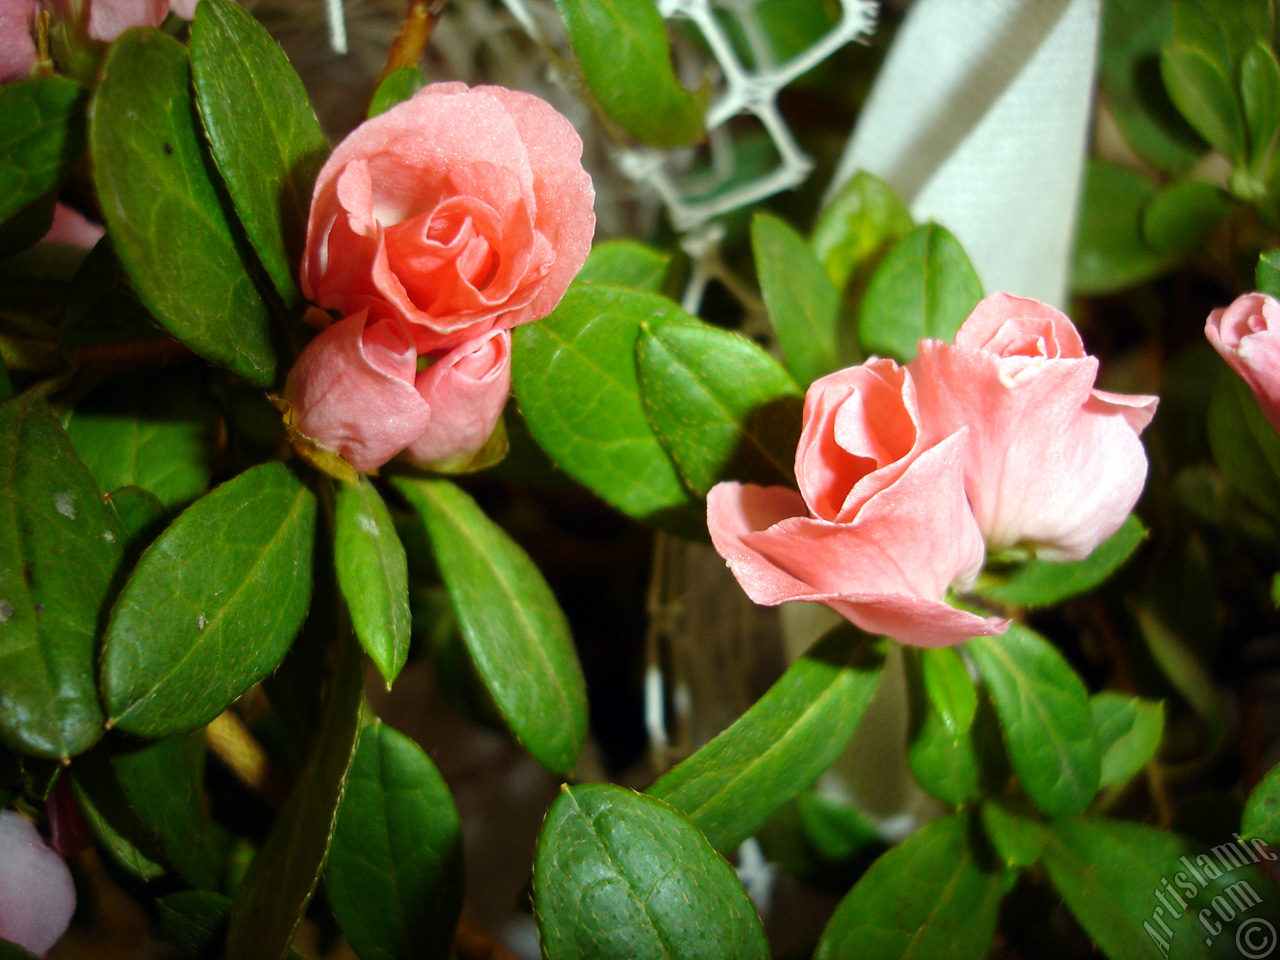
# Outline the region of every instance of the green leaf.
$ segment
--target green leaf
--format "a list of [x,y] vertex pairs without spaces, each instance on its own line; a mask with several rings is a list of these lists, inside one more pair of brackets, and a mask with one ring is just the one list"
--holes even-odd
[[601,241],[593,245],[586,262],[575,278],[574,283],[602,283],[656,293],[660,293],[670,262],[670,255],[635,241],[626,239]]
[[160,524],[166,513],[165,505],[151,492],[136,486],[125,486],[112,491],[105,497],[117,520],[127,563],[131,567],[143,550],[160,530]]
[[459,820],[449,790],[427,755],[411,740],[385,725],[366,726],[360,737],[344,791],[325,868],[326,888],[342,933],[362,960],[448,959],[462,901],[462,840]]
[[411,622],[406,554],[386,505],[367,477],[361,477],[357,484],[339,483],[337,494],[334,549],[338,583],[347,604],[358,639],[381,673],[389,688],[403,666],[408,655]]
[[224,875],[225,838],[203,811],[204,736],[202,731],[152,742],[130,743],[111,737],[76,762],[73,769],[78,796],[88,800],[96,815],[95,831],[125,868],[145,876],[151,873],[147,862],[160,859],[173,865],[187,882],[197,887],[217,889]]
[[381,114],[411,97],[429,82],[418,66],[404,66],[394,70],[381,81],[371,99],[367,114],[368,119]]
[[123,554],[121,535],[95,484],[37,390],[0,403],[0,738],[20,752],[47,758],[67,758],[87,750],[102,734],[103,715],[98,699],[94,666],[95,646],[104,606]]
[[[1243,867],[1252,857],[1245,849],[1226,842],[1209,854],[1196,855],[1185,840],[1140,824],[1082,817],[1052,822],[1047,827],[1042,861],[1059,893],[1083,928],[1112,960],[1237,956],[1234,930],[1216,922],[1224,917],[1209,908],[1217,896],[1233,912],[1268,901],[1274,889],[1255,869]],[[1201,918],[1205,911],[1218,929],[1206,927]]]
[[278,960],[285,954],[317,883],[331,839],[344,785],[358,737],[364,665],[360,649],[343,625],[339,629],[337,659],[323,715],[310,754],[266,841],[251,862],[233,903],[227,939],[227,956],[245,960]]
[[1267,422],[1247,385],[1229,368],[1223,364],[1210,402],[1208,424],[1208,436],[1214,459],[1231,486],[1274,518],[1280,518],[1280,438]]
[[276,668],[302,624],[310,601],[316,498],[283,463],[273,462],[252,468],[220,486],[186,510],[150,547],[131,575],[113,609],[102,652],[101,680],[103,697],[113,725],[141,736],[156,737],[204,726],[250,686]]
[[1266,840],[1280,836],[1280,764],[1271,769],[1250,794],[1246,802],[1241,821],[1241,835],[1247,838],[1259,838]]
[[1175,39],[1165,44],[1161,51],[1161,74],[1170,97],[1185,118],[1207,142],[1224,155],[1235,165],[1242,165],[1245,160],[1246,133],[1241,108],[1228,74],[1201,49]]
[[764,212],[757,212],[750,223],[753,251],[762,294],[788,369],[799,383],[805,385],[841,367],[837,329],[840,317],[840,293],[804,239],[783,220]]
[[671,456],[689,488],[703,496],[717,482],[731,478],[756,483],[790,485],[794,482],[793,463],[801,426],[802,399],[794,381],[765,351],[739,334],[704,324],[667,324],[654,327],[641,322],[636,354],[643,406],[658,437]]
[[126,486],[138,486],[155,495],[169,509],[185,506],[208,491],[218,430],[219,412],[206,398],[203,377],[190,371],[185,374],[137,373],[108,380],[76,406],[66,424],[68,437],[102,489],[111,490]]
[[[114,790],[105,799],[100,791],[90,792],[81,786],[78,778],[72,783],[77,802],[84,817],[98,841],[124,870],[144,881],[152,880],[164,875],[166,867],[160,862],[163,858],[157,843],[129,808],[120,791]],[[146,853],[139,846],[140,841],[148,846]]]
[[841,960],[852,957],[867,960],[978,960],[989,955],[998,907],[1009,883],[1005,872],[987,869],[979,863],[970,842],[967,816],[951,815],[927,824],[878,859],[842,901],[825,929],[814,956],[816,960]]
[[534,863],[533,896],[544,956],[550,960],[578,957],[594,960],[669,960],[697,957],[701,960],[764,960],[770,954],[758,916],[732,869],[684,816],[661,801],[607,783],[565,787],[549,809],[539,837]]
[[730,849],[751,835],[779,807],[809,787],[836,759],[859,724],[879,680],[884,660],[883,648],[848,624],[835,628],[790,667],[768,692],[729,728],[656,781],[647,791],[685,813],[717,849]]
[[914,225],[908,208],[886,182],[865,171],[859,171],[849,180],[823,209],[813,229],[811,240],[812,247],[837,289],[843,291],[858,269],[873,260],[889,246],[909,233]]
[[1008,578],[979,588],[980,595],[989,599],[1018,606],[1034,607],[1055,605],[1071,597],[1087,592],[1105,580],[1128,559],[1147,535],[1147,530],[1136,516],[1131,513],[1116,532],[1101,544],[1084,560],[1068,562],[1029,561],[1016,568]]
[[1143,238],[1148,247],[1159,254],[1184,258],[1198,249],[1212,230],[1230,213],[1234,206],[1232,199],[1215,185],[1202,180],[1191,178],[1175,182],[1159,190],[1150,200],[1143,211],[1141,227]]
[[998,854],[1008,867],[1019,868],[1029,866],[1038,861],[1044,844],[1044,833],[1040,824],[994,800],[983,801],[979,809],[984,831]]
[[7,221],[33,202],[54,190],[82,153],[84,140],[83,119],[85,92],[78,84],[63,77],[50,76],[37,79],[8,82],[0,86],[0,222]]
[[866,352],[907,361],[915,356],[918,339],[929,338],[949,341],[983,295],[982,284],[959,242],[944,228],[931,222],[915,228],[894,246],[876,268],[868,284],[859,318],[859,337]]
[[1255,273],[1255,281],[1257,290],[1272,296],[1280,296],[1280,249],[1274,249],[1260,253]]
[[226,366],[260,386],[270,386],[275,379],[276,359],[271,340],[268,310],[256,287],[236,234],[237,227],[225,212],[209,170],[190,90],[190,67],[185,47],[158,31],[138,30],[127,33],[109,49],[92,107],[89,136],[95,183],[105,220],[119,257],[142,303],[167,331],[205,358]]
[[0,939],[0,960],[40,960],[36,956],[30,953],[21,947],[4,939]]
[[485,685],[514,736],[541,764],[562,775],[571,771],[584,746],[587,725],[585,685],[566,620],[553,593],[529,556],[499,527],[493,523],[464,491],[448,481],[398,479],[394,484],[424,521],[442,578],[449,593],[467,649]]
[[692,503],[672,461],[652,431],[641,403],[634,350],[641,322],[695,322],[674,303],[654,294],[604,285],[574,285],[552,314],[535,324],[520,325],[514,333],[512,372],[514,391],[532,435],[549,456],[571,476],[627,515],[640,519],[661,517]]
[[921,648],[918,652],[921,665],[924,689],[947,730],[955,737],[968,731],[972,725],[977,709],[977,691],[962,658],[954,648]]
[[1164,726],[1163,703],[1136,697],[1129,697],[1114,691],[1102,691],[1091,698],[1091,707],[1098,730],[1099,743],[1102,751],[1100,786],[1105,787],[1127,780],[1143,768],[1159,748]]
[[330,149],[300,80],[282,49],[252,15],[232,0],[213,0],[198,5],[190,35],[190,59],[195,98],[210,148],[245,231],[261,263],[285,304],[292,308],[301,300],[293,269],[301,260],[314,180]]
[[163,340],[168,338],[140,302],[130,286],[109,237],[98,242],[81,263],[69,284],[62,310],[58,341],[63,352],[80,348]]
[[1071,288],[1074,293],[1085,295],[1107,294],[1133,286],[1163,273],[1176,262],[1176,257],[1154,251],[1147,245],[1143,235],[1142,223],[1146,207],[1156,191],[1156,185],[1141,174],[1115,165],[1092,161],[1087,165],[1072,265]]
[[1240,91],[1249,138],[1251,167],[1258,170],[1267,158],[1280,126],[1280,64],[1270,46],[1260,39],[1254,42],[1245,53],[1240,67]]
[[[188,890],[166,896],[157,901],[160,925],[167,939],[174,944],[183,960],[207,960],[224,955],[225,940],[232,901],[230,897],[207,890]],[[291,948],[285,954],[292,960],[305,960],[302,954]]]
[[1099,787],[1100,757],[1097,733],[1085,687],[1077,674],[1047,640],[1015,622],[1002,637],[972,639],[965,644],[988,687],[1005,735],[1012,765],[1028,795],[1041,810],[1055,817],[1081,812],[1093,798]]
[[695,143],[703,137],[704,97],[691,94],[681,86],[673,70],[664,20],[652,0],[556,0],[567,34],[586,81],[592,93],[609,117],[638,140],[653,147],[672,149]]

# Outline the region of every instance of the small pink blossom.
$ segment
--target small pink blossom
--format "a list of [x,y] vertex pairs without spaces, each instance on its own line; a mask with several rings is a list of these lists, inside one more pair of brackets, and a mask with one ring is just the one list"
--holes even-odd
[[1209,341],[1253,392],[1266,419],[1273,429],[1280,433],[1280,302],[1270,295],[1254,292],[1239,296],[1230,306],[1212,311],[1206,323],[1205,334]]
[[32,953],[42,955],[58,941],[66,930],[76,906],[76,894],[71,874],[64,860],[44,843],[34,826],[17,813],[9,810],[0,810],[0,937],[18,945]]

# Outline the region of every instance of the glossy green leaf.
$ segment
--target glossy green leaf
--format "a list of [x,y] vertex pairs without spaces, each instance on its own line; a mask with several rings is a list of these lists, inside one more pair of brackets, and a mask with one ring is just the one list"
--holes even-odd
[[459,820],[449,790],[425,752],[410,739],[380,723],[363,730],[351,765],[325,868],[326,891],[343,934],[362,960],[447,960],[462,901],[462,840]]
[[868,283],[859,318],[859,337],[866,352],[906,361],[915,357],[918,339],[931,338],[949,341],[983,295],[982,284],[961,245],[949,231],[933,222],[915,228],[894,246],[876,268]]
[[965,644],[989,690],[1004,733],[1012,765],[1028,795],[1039,808],[1050,815],[1063,816],[1081,812],[1093,798],[1099,787],[1100,755],[1097,733],[1084,683],[1050,642],[1015,622],[1003,636],[974,638]]
[[190,373],[175,375],[133,374],[109,380],[76,405],[66,423],[67,435],[103,490],[135,485],[151,492],[168,508],[183,507],[204,494],[209,486],[219,421],[218,411],[205,397],[203,376]]
[[[163,876],[167,868],[162,864],[163,855],[154,839],[127,807],[119,791],[112,791],[109,798],[104,799],[100,791],[91,792],[82,787],[78,779],[72,783],[77,802],[84,817],[97,840],[120,867],[141,880],[148,881]],[[148,849],[143,850],[140,843]]]
[[587,725],[585,684],[566,619],[553,593],[530,558],[464,491],[447,481],[397,479],[396,486],[424,521],[439,570],[450,596],[467,648],[480,676],[515,738],[541,763],[559,774],[571,771],[584,746]]
[[586,262],[575,278],[575,284],[588,283],[602,283],[656,293],[660,293],[670,262],[670,255],[630,239],[618,239],[599,242],[593,245]]
[[101,735],[103,718],[95,682],[94,655],[101,617],[123,552],[120,533],[97,488],[54,416],[35,390],[0,403],[0,738],[18,751],[40,757],[65,759],[88,749]]
[[682,88],[673,70],[665,22],[652,0],[556,0],[567,34],[591,92],[612,120],[643,143],[668,150],[696,143],[703,135],[703,99]]
[[886,182],[865,171],[859,171],[842,186],[840,190],[822,210],[812,232],[811,245],[837,289],[843,291],[857,270],[878,256],[890,245],[908,234],[914,226],[909,209]]
[[306,762],[265,843],[251,862],[233,903],[227,939],[227,956],[245,960],[277,960],[284,957],[320,876],[333,831],[346,778],[356,746],[359,729],[364,659],[354,639],[339,632],[336,662],[322,718]]
[[1225,363],[1221,368],[1210,403],[1208,423],[1208,435],[1213,457],[1225,477],[1234,488],[1274,518],[1280,518],[1280,438],[1267,422],[1247,385]]
[[427,78],[417,66],[404,66],[394,70],[384,78],[375,91],[366,114],[368,118],[381,114],[409,98],[428,83]]
[[212,0],[197,6],[190,36],[191,68],[195,97],[211,151],[245,231],[261,263],[284,302],[293,307],[300,299],[294,268],[301,261],[313,184],[329,148],[302,83],[278,44],[246,9],[231,0]]
[[[1240,868],[1251,856],[1228,842],[1220,847],[1227,860],[1208,854],[1197,855],[1182,838],[1137,823],[1081,817],[1049,823],[1042,860],[1058,892],[1081,925],[1111,960],[1152,960],[1236,956],[1235,925],[1221,923],[1210,906],[1215,897],[1223,896],[1228,909],[1256,906],[1272,895],[1274,888],[1255,870]],[[1201,919],[1203,909],[1217,928],[1206,928]]]
[[1038,861],[1044,842],[1044,833],[1040,824],[994,800],[989,800],[982,803],[979,810],[984,832],[999,856],[1008,867],[1018,868],[1029,866]]
[[1280,64],[1269,44],[1260,39],[1252,44],[1243,57],[1240,69],[1240,92],[1249,138],[1251,163],[1256,168],[1266,156],[1280,130]]
[[758,916],[733,870],[684,816],[659,800],[607,783],[565,787],[549,809],[538,840],[533,877],[534,908],[546,960],[671,960],[696,957],[702,960],[764,960],[770,954]]
[[720,480],[733,479],[764,484],[792,484],[794,477],[792,465],[801,427],[802,401],[798,387],[784,369],[757,345],[738,334],[704,324],[672,324],[653,326],[642,322],[636,350],[642,404],[654,430],[690,489],[702,496]]
[[1231,211],[1234,205],[1230,197],[1217,186],[1199,179],[1190,178],[1175,182],[1161,189],[1152,197],[1143,211],[1141,228],[1143,237],[1148,247],[1160,254],[1181,257],[1189,255],[1202,245],[1209,234]]
[[1102,751],[1100,786],[1105,787],[1125,781],[1139,772],[1158,750],[1164,727],[1163,703],[1136,697],[1129,697],[1114,691],[1103,691],[1091,697],[1091,707],[1098,730],[1099,743]]
[[657,295],[607,285],[585,284],[572,287],[553,313],[537,323],[519,326],[514,333],[512,372],[514,391],[532,435],[557,465],[622,512],[640,519],[658,517],[693,503],[670,458],[653,433],[641,404],[634,350],[641,322],[695,322],[674,303]]
[[256,287],[236,234],[238,229],[222,206],[202,145],[198,118],[190,94],[190,67],[185,46],[159,31],[140,30],[127,33],[111,47],[104,63],[102,80],[92,103],[89,136],[95,183],[105,219],[119,257],[142,303],[167,331],[207,359],[226,366],[260,386],[271,386],[277,371],[267,308]]
[[[224,955],[225,940],[232,901],[229,896],[206,890],[187,890],[165,896],[156,902],[161,928],[166,938],[173,943],[183,960],[206,960]],[[286,955],[291,960],[305,960],[304,956],[290,947]]]
[[221,885],[225,868],[225,838],[204,813],[204,742],[203,731],[149,742],[132,742],[110,737],[72,767],[78,796],[88,800],[96,815],[95,831],[123,866],[144,876],[149,875],[148,862],[158,860],[172,864],[186,881],[196,887],[215,889]]
[[83,117],[85,91],[74,82],[59,75],[30,80],[14,81],[0,85],[0,222],[7,221],[34,201],[54,190],[82,153],[84,140]]
[[1005,579],[980,585],[979,592],[982,596],[1003,603],[1028,607],[1049,606],[1092,589],[1105,580],[1128,559],[1147,536],[1147,530],[1136,516],[1131,514],[1116,532],[1101,544],[1084,560],[1069,562],[1028,561],[1017,568]]
[[848,624],[832,631],[799,660],[734,724],[655,782],[646,792],[671,804],[691,818],[716,849],[729,849],[745,840],[777,809],[811,785],[836,760],[859,723],[877,685],[884,662],[884,649]]
[[751,225],[753,251],[762,294],[788,369],[800,384],[805,385],[841,367],[839,345],[840,293],[804,239],[784,221],[765,212],[756,212]]
[[1255,272],[1255,284],[1258,291],[1275,296],[1280,296],[1280,249],[1274,249],[1260,253]]
[[964,661],[955,648],[930,648],[919,649],[924,689],[947,729],[953,735],[963,734],[971,727],[977,710],[977,692]]
[[1170,97],[1185,118],[1206,141],[1237,165],[1245,160],[1246,133],[1240,105],[1229,77],[1224,70],[1199,48],[1174,40],[1164,46],[1161,52],[1161,74]]
[[1106,104],[1129,144],[1139,156],[1156,168],[1172,174],[1185,173],[1205,153],[1207,146],[1181,116],[1169,98],[1159,74],[1159,50],[1172,34],[1172,5],[1166,0],[1109,0],[1103,6],[1102,38],[1099,55],[1099,85]]
[[1249,795],[1241,819],[1241,834],[1247,838],[1259,838],[1265,841],[1271,841],[1280,836],[1280,765],[1274,766]]
[[302,624],[309,603],[317,499],[283,463],[273,462],[252,468],[220,486],[186,510],[150,547],[131,575],[113,609],[102,653],[101,678],[103,698],[113,725],[141,736],[156,737],[204,726],[246,689],[276,668]]
[[334,552],[339,586],[346,601],[356,635],[389,687],[405,663],[409,649],[411,618],[406,554],[386,505],[367,477],[361,477],[357,484],[339,483],[337,493]]
[[1093,161],[1087,165],[1072,266],[1071,287],[1074,293],[1086,295],[1106,294],[1127,288],[1159,275],[1171,267],[1177,258],[1152,250],[1146,243],[1141,229],[1146,206],[1156,192],[1156,185],[1141,174],[1116,165]]
[[902,843],[881,856],[843,899],[824,931],[814,960],[909,960],[980,960],[990,953],[998,907],[1009,883],[1003,871],[986,869],[980,864],[970,843],[967,816],[951,815],[924,825]]

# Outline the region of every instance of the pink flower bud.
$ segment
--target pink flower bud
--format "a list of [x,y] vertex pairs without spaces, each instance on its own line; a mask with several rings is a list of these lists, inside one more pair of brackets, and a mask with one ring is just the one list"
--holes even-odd
[[510,393],[511,334],[504,330],[487,334],[454,348],[417,376],[416,388],[431,410],[430,422],[425,432],[408,446],[406,453],[410,460],[423,464],[432,464],[472,454],[482,447],[494,430]]
[[35,0],[3,0],[0,4],[0,83],[24,78],[36,62],[37,54],[32,34],[33,21],[35,14]]
[[1206,323],[1205,333],[1209,341],[1253,392],[1266,419],[1273,429],[1280,433],[1280,302],[1271,296],[1254,292],[1239,296],[1230,306],[1212,311]]
[[1138,435],[1153,418],[1158,397],[1114,394],[1094,389],[1099,362],[1085,353],[1079,334],[1067,317],[1049,305],[999,292],[982,300],[956,334],[954,345],[935,340],[921,340],[918,355],[909,366],[918,388],[922,425],[935,442],[966,426],[970,433],[964,459],[964,481],[973,512],[990,550],[1024,547],[1049,560],[1080,560],[1119,528],[1142,492],[1148,463]]
[[963,490],[963,468],[967,439],[963,427],[935,442],[921,431],[916,389],[908,370],[889,360],[874,360],[815,381],[806,395],[803,433],[795,456],[800,495],[786,488],[720,483],[708,495],[708,526],[713,542],[749,596],[758,603],[773,605],[792,600],[821,601],[863,629],[921,647],[954,644],[974,636],[1002,633],[1008,622],[955,609],[942,600],[950,586],[968,587],[983,563],[983,543]]
[[0,937],[18,945],[34,954],[41,955],[55,944],[64,933],[75,910],[76,896],[71,874],[62,858],[45,844],[32,824],[13,811],[0,809]]

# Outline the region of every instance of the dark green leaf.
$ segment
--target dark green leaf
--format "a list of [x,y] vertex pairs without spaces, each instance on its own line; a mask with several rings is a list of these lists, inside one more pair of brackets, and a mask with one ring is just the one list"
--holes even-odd
[[429,81],[417,66],[404,66],[394,70],[382,80],[371,99],[366,117],[371,118],[388,110],[411,97]]
[[40,960],[36,956],[30,953],[21,947],[6,940],[0,938],[0,960]]
[[1082,812],[1099,789],[1100,757],[1097,733],[1085,687],[1077,674],[1050,643],[1031,630],[1014,623],[1003,636],[969,640],[966,645],[988,687],[1005,736],[1012,765],[1028,795],[1040,809],[1056,817]]
[[1249,137],[1251,165],[1257,170],[1272,146],[1280,126],[1280,64],[1270,46],[1260,39],[1254,42],[1245,53],[1240,70],[1240,90]]
[[1030,866],[1038,860],[1044,844],[1044,834],[1040,824],[994,800],[983,801],[979,809],[984,830],[988,839],[1006,865],[1015,868]]
[[117,519],[127,562],[131,565],[160,530],[160,525],[166,513],[165,505],[151,492],[136,486],[125,486],[112,491],[106,498]]
[[[1007,765],[1000,753],[999,729],[985,694],[979,703],[977,691],[964,666],[954,651],[947,651],[955,661],[946,668],[949,672],[957,667],[965,672],[964,676],[953,675],[948,678],[953,689],[935,694],[928,689],[929,672],[938,673],[938,666],[927,655],[942,651],[904,649],[909,711],[907,760],[913,777],[928,792],[954,807],[961,807],[992,789]],[[972,706],[971,712],[961,683],[968,683]],[[967,711],[968,723],[960,726]],[[935,676],[935,690],[940,684]]]
[[982,596],[1004,603],[1032,607],[1054,605],[1068,598],[1088,591],[1102,582],[1130,557],[1139,544],[1147,537],[1147,531],[1135,515],[1131,514],[1114,534],[1101,544],[1085,560],[1059,563],[1035,560],[1024,563],[1006,579],[989,586],[983,585],[979,591]]
[[1134,607],[1134,613],[1147,648],[1162,672],[1187,702],[1204,721],[1208,728],[1210,753],[1220,745],[1226,733],[1227,718],[1222,696],[1207,669],[1184,638],[1182,631],[1171,629],[1166,621],[1167,615],[1157,611],[1154,605],[1142,604]]
[[528,555],[459,488],[448,481],[398,479],[395,485],[424,520],[440,573],[447,588],[473,663],[512,733],[538,761],[559,774],[571,771],[581,752],[586,738],[586,696],[584,682],[566,619],[548,585]]
[[[175,944],[183,960],[207,960],[223,956],[228,922],[232,902],[230,897],[207,890],[188,890],[162,897],[157,903],[161,928],[168,939]],[[286,955],[291,960],[306,960],[302,955],[290,947]]]
[[36,390],[0,403],[0,738],[21,752],[47,758],[67,758],[88,749],[101,735],[103,718],[96,687],[94,665],[95,645],[112,582],[123,554],[121,535],[88,471],[78,459],[69,440]]
[[886,182],[868,172],[859,171],[848,181],[824,208],[814,227],[811,240],[812,247],[837,289],[843,291],[857,270],[911,231],[914,225],[908,208]]
[[1230,159],[1233,164],[1242,165],[1245,159],[1246,134],[1241,109],[1228,73],[1201,50],[1175,39],[1164,46],[1161,52],[1161,73],[1170,97],[1185,118],[1207,142]]
[[462,899],[462,840],[458,816],[447,787],[427,755],[413,741],[380,723],[363,730],[348,776],[325,869],[326,889],[342,932],[362,960],[444,960],[449,957]]
[[670,261],[670,255],[632,240],[620,239],[598,242],[592,248],[586,262],[575,278],[575,283],[602,283],[656,293],[660,292]]
[[1267,422],[1247,385],[1231,370],[1223,364],[1210,403],[1208,425],[1208,436],[1214,459],[1230,484],[1273,518],[1280,518],[1280,438]]
[[949,341],[983,295],[982,284],[959,242],[944,228],[931,222],[917,227],[896,243],[874,271],[868,284],[859,318],[859,337],[866,352],[907,361],[915,356],[918,339],[931,338]]
[[190,36],[191,68],[195,97],[214,158],[247,235],[268,275],[284,302],[292,307],[301,299],[293,271],[301,259],[314,180],[329,150],[302,83],[281,48],[251,14],[233,0],[213,0],[198,5]]
[[967,816],[953,815],[927,824],[878,859],[840,904],[824,932],[814,960],[909,960],[980,960],[990,953],[997,911],[1009,880],[1004,872],[980,866],[970,843]]
[[1137,284],[1164,273],[1177,259],[1148,248],[1143,236],[1142,223],[1146,206],[1156,192],[1156,185],[1142,175],[1122,167],[1094,161],[1087,165],[1072,266],[1071,287],[1076,294],[1094,295],[1114,292]]
[[533,878],[534,909],[547,960],[672,960],[695,957],[702,960],[765,960],[769,952],[760,921],[733,871],[686,818],[663,802],[607,783],[564,788],[549,810],[538,841]]
[[1274,296],[1280,296],[1280,248],[1260,253],[1255,273],[1255,281],[1257,290]]
[[1163,188],[1153,196],[1143,211],[1141,229],[1146,245],[1158,254],[1182,257],[1189,255],[1202,245],[1208,235],[1233,209],[1233,201],[1221,189],[1205,181],[1193,178],[1178,181]]
[[139,301],[129,285],[119,260],[109,239],[103,238],[87,255],[70,281],[60,321],[59,346],[65,351],[86,347],[108,346],[166,339],[166,335]]
[[227,956],[245,960],[278,960],[285,954],[318,881],[334,829],[334,823],[358,736],[363,676],[363,658],[356,641],[339,630],[337,659],[324,712],[310,755],[268,837],[250,865],[233,904],[227,939]]
[[733,332],[703,324],[669,324],[653,326],[641,322],[636,354],[643,407],[660,441],[671,456],[689,488],[702,496],[717,482],[730,478],[765,484],[793,484],[795,448],[800,436],[802,403],[798,387],[785,370],[756,344]]
[[1163,706],[1160,702],[1131,697],[1112,691],[1103,691],[1093,696],[1091,704],[1102,752],[1100,786],[1105,787],[1125,781],[1137,773],[1151,758],[1159,748],[1164,726]]
[[589,89],[612,120],[641,142],[656,147],[671,149],[695,143],[703,136],[703,98],[691,94],[680,85],[673,70],[664,20],[652,0],[555,0]]
[[751,835],[777,808],[809,787],[835,760],[855,730],[878,683],[884,657],[883,649],[848,624],[832,631],[787,670],[768,692],[728,729],[663,776],[646,791],[687,814],[717,849],[730,849]]
[[360,477],[358,484],[339,483],[337,496],[334,549],[338,583],[347,604],[358,639],[377,667],[389,687],[403,666],[408,654],[411,624],[406,554],[385,504],[367,477]]
[[185,47],[158,31],[130,31],[110,48],[91,110],[90,143],[95,182],[105,219],[118,255],[141,301],[168,332],[209,360],[224,365],[260,386],[270,386],[275,379],[276,359],[270,337],[268,309],[257,290],[235,234],[236,228],[223,208],[205,155],[190,89],[190,67]]
[[112,379],[77,404],[66,425],[68,437],[102,489],[111,490],[125,486],[138,486],[154,494],[168,508],[182,507],[204,494],[209,486],[218,426],[218,410],[205,398],[203,377],[189,373],[185,375],[130,375]]
[[840,293],[803,238],[783,220],[763,212],[756,212],[751,225],[753,251],[762,294],[788,368],[798,383],[805,385],[841,367],[837,326],[840,318]]
[[514,391],[533,437],[560,467],[622,512],[640,519],[659,516],[692,503],[668,454],[654,435],[641,404],[635,359],[635,346],[641,322],[695,322],[674,303],[654,294],[604,285],[586,284],[572,287],[555,311],[538,323],[521,325],[515,332],[512,365]]
[[1242,817],[1241,834],[1248,838],[1259,838],[1265,841],[1280,837],[1280,765],[1276,765],[1254,789],[1247,799]]
[[84,90],[76,83],[63,77],[50,76],[37,79],[8,82],[0,86],[0,222],[7,221],[34,201],[54,190],[82,153],[84,138],[83,122]]
[[100,838],[123,866],[145,877],[152,873],[147,861],[160,860],[172,864],[191,885],[214,890],[222,884],[226,841],[203,812],[204,735],[202,731],[147,743],[129,743],[110,738],[75,763],[73,769],[78,796],[88,801],[96,816],[90,818]]
[[283,463],[272,462],[251,469],[219,487],[186,510],[146,552],[126,584],[112,612],[102,654],[101,680],[104,700],[114,725],[137,735],[154,737],[190,730],[208,723],[242,692],[276,668],[302,624],[310,600],[316,498]]

